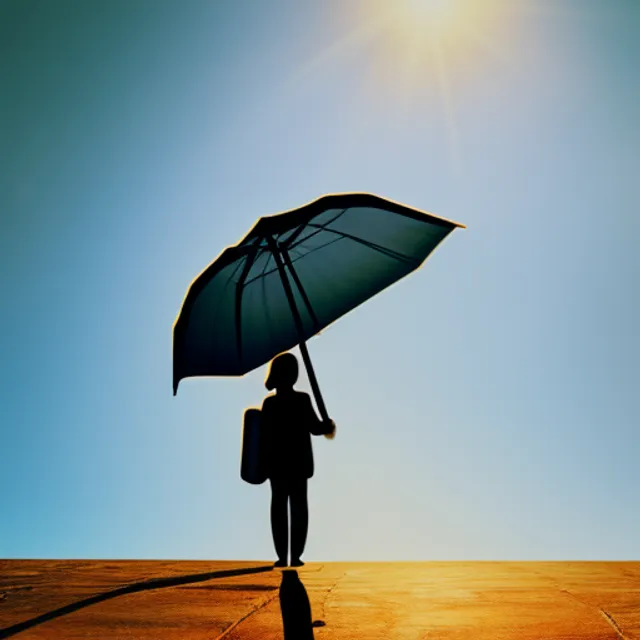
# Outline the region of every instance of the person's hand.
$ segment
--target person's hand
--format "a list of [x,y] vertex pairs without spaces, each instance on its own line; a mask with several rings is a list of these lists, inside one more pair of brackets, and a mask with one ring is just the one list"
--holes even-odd
[[333,439],[335,436],[336,430],[336,426],[334,421],[333,420],[329,420],[330,427],[330,431],[325,434],[325,438],[329,439]]

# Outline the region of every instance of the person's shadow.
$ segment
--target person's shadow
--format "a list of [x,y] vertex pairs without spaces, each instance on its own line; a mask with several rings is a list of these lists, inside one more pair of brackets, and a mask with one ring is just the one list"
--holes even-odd
[[324,621],[312,621],[310,602],[305,588],[295,570],[284,570],[279,595],[284,631],[284,640],[310,640],[314,639],[313,627],[324,626]]

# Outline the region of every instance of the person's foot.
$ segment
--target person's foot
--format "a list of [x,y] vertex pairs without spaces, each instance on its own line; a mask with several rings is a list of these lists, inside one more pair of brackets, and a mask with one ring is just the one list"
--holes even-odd
[[287,565],[286,560],[279,559],[274,563],[274,567],[286,567]]
[[293,567],[299,567],[304,566],[305,563],[299,558],[295,558],[297,559],[292,559],[290,566]]

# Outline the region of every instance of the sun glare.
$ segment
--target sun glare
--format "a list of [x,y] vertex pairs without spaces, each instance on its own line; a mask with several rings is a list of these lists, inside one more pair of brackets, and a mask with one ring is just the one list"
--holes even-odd
[[509,15],[514,13],[510,0],[361,0],[357,4],[357,20],[367,27],[368,40],[366,46],[369,73],[367,74],[371,89],[386,96],[392,96],[398,124],[405,121],[405,114],[414,113],[427,103],[439,102],[453,163],[457,155],[457,130],[454,105],[456,91],[475,75],[481,66],[507,56],[500,49],[508,34],[507,25]]
[[407,127],[412,118],[423,118],[427,107],[434,118],[434,109],[440,109],[443,127],[449,142],[452,164],[456,163],[458,139],[455,109],[458,94],[477,80],[482,70],[497,63],[509,64],[508,43],[513,40],[511,25],[516,26],[519,11],[512,0],[355,0],[344,4],[347,24],[354,25],[338,39],[328,42],[316,56],[301,66],[295,80],[310,77],[323,67],[333,64],[345,68],[355,61],[357,73],[353,74],[352,86],[358,87],[360,93],[374,98],[360,120],[354,138],[371,128],[383,109],[388,126]]
[[439,84],[443,91],[447,91],[445,85],[486,61],[487,53],[500,56],[500,43],[505,34],[505,18],[509,12],[507,3],[511,0],[363,0],[359,5],[360,19],[372,26],[373,38],[371,53],[372,70],[378,83],[390,88],[395,86],[402,93],[419,91],[421,86]]
[[375,11],[386,29],[398,40],[411,41],[420,40],[428,46],[439,46],[449,50],[451,54],[461,55],[469,50],[486,36],[488,32],[493,31],[505,9],[505,0],[392,0],[377,0],[366,5],[369,11]]
[[396,11],[405,19],[409,20],[411,24],[415,24],[416,20],[424,24],[420,25],[432,30],[440,30],[446,28],[447,24],[452,20],[456,12],[456,0],[401,0],[396,3],[391,3]]

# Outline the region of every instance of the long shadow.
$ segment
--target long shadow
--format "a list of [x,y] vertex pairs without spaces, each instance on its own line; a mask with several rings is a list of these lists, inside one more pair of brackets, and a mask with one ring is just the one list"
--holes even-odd
[[304,586],[295,570],[284,570],[279,594],[285,640],[313,640],[314,636],[313,627],[324,626],[324,622],[320,621],[312,622],[312,614],[308,596]]
[[0,639],[7,638],[40,624],[76,611],[91,605],[124,595],[149,590],[170,587],[221,578],[272,571],[274,567],[270,566],[254,567],[184,575],[173,577],[152,579],[135,583],[121,587],[78,601],[22,622],[0,630]]

